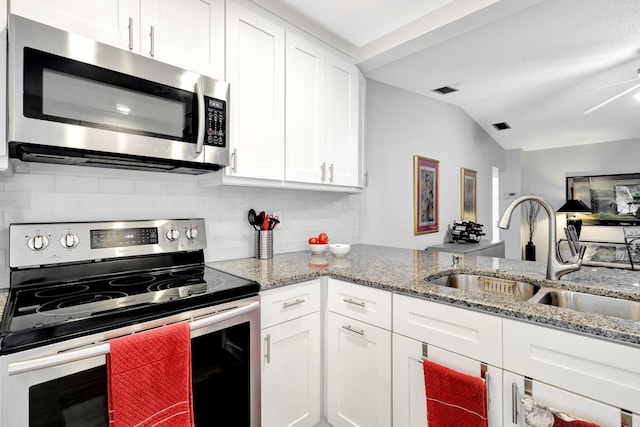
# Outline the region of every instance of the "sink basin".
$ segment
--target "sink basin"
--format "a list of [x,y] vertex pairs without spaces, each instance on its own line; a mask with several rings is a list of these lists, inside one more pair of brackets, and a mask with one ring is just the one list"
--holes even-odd
[[499,278],[478,275],[464,274],[451,274],[453,275],[444,276],[437,279],[432,279],[428,282],[438,285],[460,289],[479,292],[506,297],[518,301],[524,301],[528,300],[540,289],[538,286],[528,283]]
[[581,312],[585,312],[606,315],[625,319],[640,320],[640,302],[616,298],[571,291],[560,289],[544,288],[529,300],[532,302],[560,307],[567,308]]

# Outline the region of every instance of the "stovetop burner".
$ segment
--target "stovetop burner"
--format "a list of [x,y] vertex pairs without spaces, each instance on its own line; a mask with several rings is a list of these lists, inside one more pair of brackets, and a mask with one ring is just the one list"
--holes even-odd
[[[95,277],[76,283],[55,285],[42,289],[38,287],[29,287],[12,291],[7,308],[12,312],[9,322],[2,327],[5,334],[24,334],[30,331],[38,335],[47,328],[54,331],[57,326],[75,321],[79,329],[85,328],[94,331],[104,321],[109,323],[123,312],[146,309],[158,305],[158,312],[163,313],[175,303],[193,299],[194,306],[206,300],[210,302],[219,298],[226,300],[231,295],[240,293],[251,294],[257,293],[257,285],[243,279],[215,270],[204,265],[194,267],[163,269],[151,272],[104,277]],[[2,343],[3,348],[7,341],[6,336]]]
[[[10,226],[10,237],[12,254],[11,289],[0,328],[0,354],[12,352],[157,318],[180,312],[222,303],[258,294],[259,286],[254,282],[215,270],[204,264],[204,243],[197,240],[205,237],[203,220],[159,220],[104,223],[19,224]],[[51,260],[49,264],[32,266],[44,260]],[[59,231],[48,233],[42,232],[48,227]],[[78,245],[61,249],[61,243]],[[52,248],[50,254],[46,256],[48,248],[39,246],[45,244]]]

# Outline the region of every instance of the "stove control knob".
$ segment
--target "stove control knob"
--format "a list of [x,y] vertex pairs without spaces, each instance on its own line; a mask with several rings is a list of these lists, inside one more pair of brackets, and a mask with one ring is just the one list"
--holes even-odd
[[186,235],[187,239],[192,240],[194,240],[198,238],[198,231],[197,227],[189,227],[186,231]]
[[166,236],[169,241],[175,241],[179,238],[180,234],[180,233],[177,228],[173,227],[166,232]]
[[67,249],[73,248],[77,246],[79,242],[79,240],[78,236],[72,233],[67,233],[61,237],[60,243],[63,248],[69,248]]
[[39,234],[35,234],[37,235],[30,237],[27,243],[27,244],[29,248],[30,249],[34,251],[40,251],[44,249],[48,246],[49,242],[49,240],[46,236]]

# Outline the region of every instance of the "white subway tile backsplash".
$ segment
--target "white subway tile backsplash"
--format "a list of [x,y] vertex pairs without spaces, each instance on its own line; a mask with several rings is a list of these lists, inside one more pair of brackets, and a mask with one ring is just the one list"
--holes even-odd
[[78,196],[74,194],[44,193],[32,193],[32,207],[37,208],[44,208],[55,212],[58,211],[74,211],[78,210]]
[[80,215],[84,210],[100,210],[105,211],[105,215],[111,215],[113,211],[118,211],[117,201],[118,203],[118,197],[114,195],[102,194],[80,194],[78,197],[78,206]]
[[5,211],[14,211],[29,210],[31,207],[31,195],[29,192],[11,193],[7,192],[3,192],[0,198],[0,210]]
[[55,192],[55,179],[47,175],[29,175],[15,174],[12,176],[7,178],[4,183],[4,192]]
[[120,195],[124,194],[127,195],[135,193],[135,181],[126,179],[115,179],[101,178],[98,182],[98,192],[105,194],[115,194]]
[[[285,222],[282,228],[274,231],[274,251],[278,253],[307,250],[307,238],[324,230],[334,242],[359,243],[359,196],[309,191],[242,187],[199,187],[197,177],[184,175],[53,165],[22,164],[12,177],[0,176],[0,251],[8,246],[8,225],[14,222],[93,221],[136,219],[203,217],[206,221],[208,248],[205,255],[207,261],[247,257],[254,257],[255,230],[246,222],[249,209],[281,212]],[[8,275],[0,269],[0,278]]]
[[56,176],[55,179],[56,192],[61,193],[93,194],[98,193],[98,179],[94,177],[72,176]]
[[153,181],[145,181],[139,180],[135,182],[135,194],[142,196],[162,195],[166,195],[170,194],[167,189],[167,183],[162,181],[157,180]]

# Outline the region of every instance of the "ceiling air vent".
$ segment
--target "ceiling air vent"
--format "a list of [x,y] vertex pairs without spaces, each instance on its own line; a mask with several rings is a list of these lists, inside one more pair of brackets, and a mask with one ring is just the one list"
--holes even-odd
[[499,122],[501,123],[496,123],[492,124],[493,127],[499,131],[510,129],[511,129],[511,126],[506,122]]
[[458,91],[459,90],[448,86],[444,86],[436,89],[434,89],[431,91],[436,92],[445,95],[450,93]]

